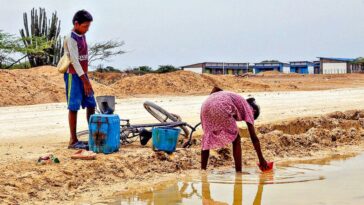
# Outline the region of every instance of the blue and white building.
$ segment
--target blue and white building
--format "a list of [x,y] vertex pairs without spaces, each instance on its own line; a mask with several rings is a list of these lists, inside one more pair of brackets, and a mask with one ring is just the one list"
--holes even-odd
[[290,73],[308,74],[314,74],[314,64],[312,62],[306,61],[294,61],[290,62]]
[[201,74],[204,73],[212,74],[231,75],[240,75],[248,72],[249,63],[239,63],[219,62],[202,62],[204,63],[199,63],[183,66],[181,68],[182,70],[189,71]]
[[277,61],[264,61],[260,63],[255,63],[254,66],[254,73],[257,74],[261,72],[270,71],[276,71],[284,73],[290,73],[290,66],[289,64]]

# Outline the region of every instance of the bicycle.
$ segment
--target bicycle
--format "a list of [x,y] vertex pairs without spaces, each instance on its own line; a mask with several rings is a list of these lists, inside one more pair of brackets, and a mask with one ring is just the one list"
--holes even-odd
[[[146,110],[155,118],[159,121],[159,123],[143,124],[131,124],[129,119],[120,119],[120,141],[122,145],[130,144],[136,141],[138,137],[142,145],[146,145],[150,138],[153,132],[146,130],[148,128],[163,127],[168,127],[172,128],[179,127],[182,131],[181,135],[186,139],[187,137],[188,141],[183,143],[182,148],[189,148],[192,144],[192,137],[197,128],[202,123],[199,123],[194,126],[191,125],[186,122],[183,122],[180,116],[169,112],[152,102],[146,101],[143,105]],[[89,130],[84,130],[76,133],[78,138],[89,134]],[[99,111],[96,107],[96,113],[104,113],[100,110],[104,110],[101,108]],[[105,104],[105,102],[98,102],[98,105]]]

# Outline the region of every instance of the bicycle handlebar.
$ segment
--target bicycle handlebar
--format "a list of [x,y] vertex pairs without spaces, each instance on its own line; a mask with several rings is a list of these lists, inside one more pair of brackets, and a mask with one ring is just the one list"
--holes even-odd
[[186,126],[190,127],[191,131],[188,141],[183,145],[183,148],[188,148],[193,144],[191,143],[192,139],[193,133],[196,131],[197,127],[201,125],[201,122],[197,124],[193,127],[190,125],[186,123]]

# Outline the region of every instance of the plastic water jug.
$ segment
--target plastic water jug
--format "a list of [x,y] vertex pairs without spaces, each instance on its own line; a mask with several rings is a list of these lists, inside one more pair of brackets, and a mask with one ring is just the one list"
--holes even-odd
[[96,153],[102,153],[109,154],[118,151],[120,147],[120,119],[118,115],[95,114],[90,117],[89,132],[89,149]]

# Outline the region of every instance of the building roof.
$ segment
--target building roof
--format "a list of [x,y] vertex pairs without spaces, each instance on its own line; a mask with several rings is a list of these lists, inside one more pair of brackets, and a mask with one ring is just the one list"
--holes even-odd
[[281,62],[262,62],[260,63],[255,63],[254,67],[259,67],[257,66],[262,67],[269,67],[282,66],[280,65],[285,66],[289,66],[289,64]]
[[311,63],[313,62],[307,61],[290,61],[290,63]]
[[303,67],[312,66],[314,63],[307,61],[291,61],[290,64],[291,67]]
[[350,62],[356,60],[353,58],[341,58],[327,57],[317,57],[320,59],[332,60],[337,61]]
[[181,67],[181,68],[192,67],[198,66],[202,66],[203,64],[207,65],[205,64],[224,64],[222,63],[226,64],[227,67],[227,64],[250,64],[248,63],[239,63],[223,62],[200,62],[202,63],[198,63],[182,66]]
[[181,68],[191,67],[202,66],[203,63],[195,63],[197,64],[192,64],[184,66],[181,66]]

